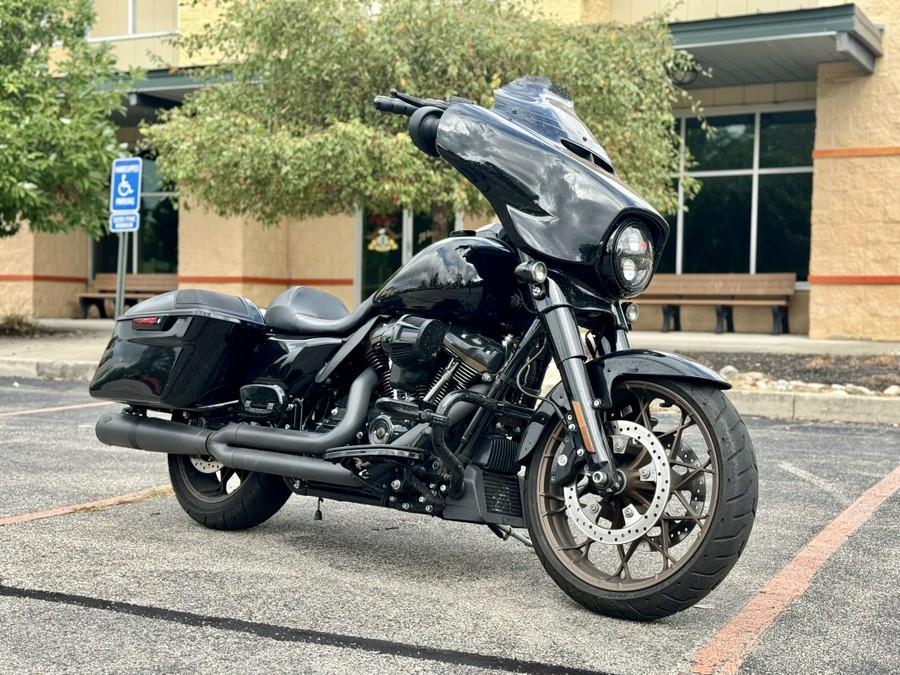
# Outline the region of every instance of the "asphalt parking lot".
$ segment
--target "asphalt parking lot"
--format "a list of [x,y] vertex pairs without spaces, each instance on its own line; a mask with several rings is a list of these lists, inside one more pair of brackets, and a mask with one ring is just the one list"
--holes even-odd
[[759,512],[752,537],[738,566],[716,591],[691,610],[649,625],[595,616],[569,600],[545,574],[533,552],[516,542],[499,540],[485,528],[348,504],[325,502],[322,521],[314,521],[315,499],[294,497],[270,522],[248,532],[226,533],[206,530],[188,518],[168,491],[164,456],[103,446],[94,438],[93,423],[105,409],[90,398],[83,383],[0,379],[0,452],[4,461],[0,497],[0,673],[228,672],[369,673],[599,672],[616,674],[711,672],[772,673],[900,673],[900,492],[900,430],[893,427],[782,422],[752,418],[747,420],[757,451],[761,476]]

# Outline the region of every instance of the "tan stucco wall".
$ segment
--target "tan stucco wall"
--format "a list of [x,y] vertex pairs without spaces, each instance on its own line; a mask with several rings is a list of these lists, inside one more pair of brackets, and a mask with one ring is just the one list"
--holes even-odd
[[[819,67],[812,218],[810,338],[843,337],[900,340],[900,214],[896,207],[897,187],[900,183],[900,117],[897,106],[900,95],[900,5],[890,0],[857,3],[873,22],[887,25],[883,38],[884,55],[877,60],[874,75],[864,76],[850,64],[826,64]],[[886,277],[894,283],[858,283],[858,277]]]
[[202,288],[243,296],[264,307],[279,293],[290,286],[302,283],[337,296],[350,308],[354,305],[353,296],[355,217],[348,215],[327,217],[287,223],[277,227],[267,227],[247,219],[226,219],[201,206],[181,209],[179,225],[179,269],[180,287]]
[[[33,233],[24,225],[17,235],[4,239],[0,248],[0,316],[19,315],[30,317],[80,317],[80,308],[76,296],[86,288],[88,237],[81,232],[60,234]],[[61,280],[68,277],[74,281]]]
[[702,105],[705,114],[715,114],[714,108],[747,105],[757,105],[804,101],[814,102],[816,98],[816,82],[788,82],[725,87],[695,89],[690,91],[691,96]]
[[623,23],[633,23],[668,8],[672,8],[671,21],[690,21],[738,15],[786,11],[847,4],[845,0],[682,0],[676,3],[671,0],[612,0],[611,19]]
[[[177,65],[178,50],[173,44],[170,37],[160,36],[144,38],[129,36],[125,39],[109,41],[119,65],[123,70],[132,67],[147,69],[154,69]],[[137,3],[135,21],[136,34],[147,33],[165,33],[174,36],[178,30],[179,20],[179,0],[161,0],[153,3],[146,1]],[[90,35],[91,39],[104,41],[109,38],[126,36],[128,32],[128,3],[123,0],[94,0],[93,4],[96,15],[96,20]]]

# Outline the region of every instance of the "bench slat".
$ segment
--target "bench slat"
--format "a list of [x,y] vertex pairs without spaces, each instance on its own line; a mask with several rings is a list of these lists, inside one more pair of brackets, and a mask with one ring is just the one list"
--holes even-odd
[[796,274],[790,273],[737,274],[659,274],[655,275],[646,291],[636,298],[639,304],[663,305],[663,332],[668,332],[670,322],[674,323],[675,330],[680,330],[680,305],[698,306],[705,305],[716,305],[717,319],[716,333],[723,332],[726,323],[729,331],[733,333],[732,306],[771,306],[773,315],[773,334],[788,331],[787,309],[795,289]]

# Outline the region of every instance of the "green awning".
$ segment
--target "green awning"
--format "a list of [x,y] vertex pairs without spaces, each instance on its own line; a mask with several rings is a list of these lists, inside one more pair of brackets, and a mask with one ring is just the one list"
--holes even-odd
[[874,71],[875,59],[882,54],[881,29],[872,23],[855,4],[838,6],[738,16],[669,24],[676,47],[690,52],[704,68],[712,69],[712,78],[700,77],[685,86],[689,88],[745,85],[777,82],[816,81],[818,64],[845,61],[855,63],[862,73],[870,74]]

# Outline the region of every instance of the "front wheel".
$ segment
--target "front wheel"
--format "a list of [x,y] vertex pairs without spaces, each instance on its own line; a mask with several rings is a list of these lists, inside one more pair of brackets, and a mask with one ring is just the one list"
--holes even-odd
[[209,528],[224,530],[237,530],[251,528],[269,519],[284,505],[291,493],[283,478],[277,476],[228,468],[211,457],[190,456],[170,454],[168,458],[169,475],[174,492],[181,506],[190,517]]
[[525,506],[529,530],[538,556],[550,576],[569,596],[595,613],[643,621],[665,617],[692,606],[718,585],[735,565],[749,537],[755,515],[757,496],[757,467],[751,440],[737,411],[721,391],[709,385],[665,380],[618,380],[612,391],[614,406],[605,415],[605,428],[610,438],[622,486],[614,496],[600,495],[584,468],[569,485],[555,485],[552,471],[564,448],[566,431],[562,423],[548,428],[532,456],[526,473]]

